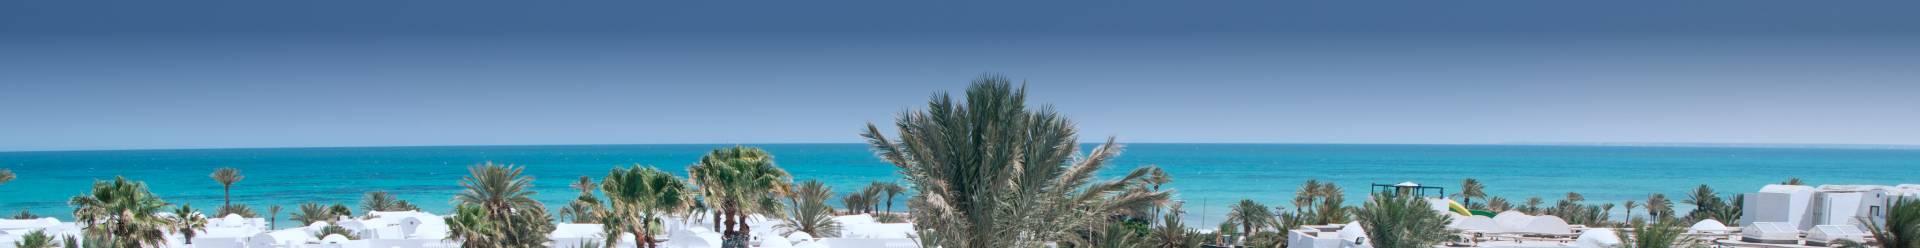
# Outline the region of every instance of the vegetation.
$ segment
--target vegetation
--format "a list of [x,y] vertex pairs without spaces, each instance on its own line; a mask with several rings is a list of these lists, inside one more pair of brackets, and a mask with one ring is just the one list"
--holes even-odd
[[838,222],[832,219],[834,210],[827,202],[832,193],[831,188],[820,181],[810,180],[797,184],[792,193],[786,196],[789,206],[789,212],[781,224],[775,227],[784,230],[783,234],[790,234],[794,232],[804,232],[817,237],[838,237],[841,229]]
[[229,167],[224,167],[217,169],[208,176],[223,186],[223,208],[226,206],[231,206],[230,193],[231,186],[245,178],[238,169]]
[[1181,204],[1174,204],[1165,210],[1165,215],[1160,215],[1160,227],[1154,227],[1154,234],[1150,240],[1157,248],[1200,248],[1201,243],[1206,241],[1206,236],[1190,227],[1180,218],[1186,216],[1188,211],[1181,211]]
[[208,221],[206,217],[197,210],[193,209],[189,204],[183,204],[172,212],[174,220],[176,224],[174,231],[184,236],[185,244],[191,245],[194,237],[200,232],[204,232]]
[[291,219],[296,221],[301,225],[306,225],[318,222],[332,222],[338,218],[336,212],[330,210],[326,207],[318,203],[311,202],[302,203],[298,208],[297,211],[292,214]]
[[278,205],[270,205],[268,209],[269,213],[268,219],[269,223],[268,228],[272,228],[277,227],[277,220],[278,214],[282,209],[282,207]]
[[1630,224],[1632,231],[1615,233],[1623,243],[1620,248],[1661,248],[1684,247],[1702,247],[1694,239],[1686,237],[1684,227],[1676,220],[1670,218],[1661,219],[1651,223],[1644,221],[1637,221]]
[[1294,222],[1313,224],[1347,223],[1351,221],[1350,214],[1351,208],[1344,206],[1344,195],[1342,191],[1337,185],[1330,183],[1320,183],[1319,181],[1310,179],[1297,191],[1293,201],[1297,211],[1293,214]]
[[85,228],[84,234],[91,240],[102,240],[98,244],[106,244],[112,247],[158,247],[166,244],[166,231],[179,228],[177,222],[172,219],[163,217],[155,214],[162,212],[167,203],[150,192],[144,183],[127,179],[123,177],[117,177],[111,181],[95,181],[91,193],[74,197],[68,203],[76,207],[74,211],[75,221]]
[[864,134],[878,157],[897,166],[917,194],[908,201],[921,243],[947,247],[1039,247],[1051,242],[1070,240],[1069,236],[1095,231],[1082,225],[1096,224],[1113,215],[1165,202],[1168,193],[1146,188],[1139,182],[1148,171],[1136,170],[1117,180],[1093,182],[1093,176],[1123,149],[1111,139],[1082,156],[1073,156],[1079,151],[1078,140],[1072,123],[1050,108],[1027,109],[1024,88],[1015,89],[1004,76],[982,76],[966,92],[966,99],[959,103],[946,93],[934,96],[927,109],[902,113],[896,121],[899,139],[886,138],[877,125],[869,124]]
[[1672,213],[1673,215],[1672,202],[1663,194],[1656,193],[1649,196],[1645,205],[1650,219],[1660,220],[1664,218],[1673,218]]
[[1780,184],[1787,185],[1805,185],[1805,184],[1801,179],[1796,177],[1791,177],[1793,178],[1790,178],[1786,181],[1780,183]]
[[53,238],[42,230],[34,230],[21,236],[20,240],[13,242],[14,246],[18,248],[50,248],[54,247]]
[[28,219],[37,219],[42,217],[40,216],[36,215],[26,209],[22,209],[14,215],[9,217],[11,219],[25,220]]
[[322,228],[317,232],[314,235],[316,239],[323,239],[331,235],[341,235],[341,236],[351,240],[361,239],[349,230],[340,226],[331,224]]
[[16,177],[15,173],[8,169],[0,169],[0,185],[3,185],[11,181]]
[[754,214],[773,216],[783,215],[778,196],[787,193],[791,183],[790,175],[775,165],[773,157],[761,148],[741,146],[713,150],[703,157],[700,162],[688,168],[688,173],[694,184],[698,185],[707,205],[717,212],[717,225],[722,224],[723,247],[744,247],[744,243],[750,240],[751,229],[746,223],[748,217]]
[[1243,199],[1233,206],[1229,212],[1226,221],[1230,223],[1236,223],[1241,229],[1240,233],[1252,235],[1256,233],[1267,226],[1272,223],[1273,214],[1269,210],[1267,206],[1248,199]]
[[[658,241],[650,230],[659,227],[653,226],[663,215],[685,211],[691,204],[692,189],[683,181],[668,173],[653,167],[635,165],[626,169],[613,169],[603,180],[602,188],[612,206],[610,214],[603,222],[610,230],[625,230],[622,232],[633,234],[639,247],[657,247]],[[616,244],[619,240],[619,235],[608,235],[606,244]]]
[[1861,222],[1869,223],[1867,227],[1869,233],[1880,246],[1886,248],[1913,248],[1920,247],[1920,199],[1910,198],[1902,198],[1889,203],[1884,224],[1864,218]]
[[1376,194],[1361,208],[1353,212],[1375,248],[1420,248],[1433,247],[1450,238],[1451,233],[1444,228],[1451,220],[1450,216],[1433,210],[1427,201],[1418,197],[1403,196],[1398,194]]
[[1524,203],[1520,210],[1521,212],[1532,215],[1538,215],[1542,214],[1543,209],[1539,206],[1544,203],[1541,197],[1537,196],[1533,196],[1528,198]]
[[1471,178],[1463,179],[1459,193],[1454,194],[1454,196],[1462,200],[1462,205],[1472,209],[1484,209],[1485,205],[1475,205],[1472,199],[1485,199],[1487,195],[1484,190],[1484,186],[1477,179]]
[[1487,210],[1495,212],[1503,212],[1515,209],[1511,205],[1505,198],[1496,196],[1489,199],[1487,203]]
[[600,187],[594,183],[590,177],[582,176],[570,186],[581,194],[559,211],[560,218],[564,221],[570,221],[573,223],[600,223],[601,220],[609,210],[601,204],[601,201],[592,192]]
[[413,205],[406,201],[398,199],[396,196],[384,191],[373,191],[366,192],[362,198],[359,206],[363,212],[370,214],[375,211],[409,211],[418,210],[418,207]]
[[248,218],[256,217],[256,212],[247,205],[222,205],[216,212],[216,217],[223,217],[229,214],[236,214]]
[[457,215],[445,218],[447,223],[459,232],[450,234],[449,239],[463,242],[462,247],[473,248],[503,248],[542,247],[548,240],[547,236],[554,228],[551,218],[544,207],[531,197],[536,193],[531,190],[533,179],[522,175],[523,167],[489,162],[469,167],[469,174],[460,183],[464,190],[454,196]]

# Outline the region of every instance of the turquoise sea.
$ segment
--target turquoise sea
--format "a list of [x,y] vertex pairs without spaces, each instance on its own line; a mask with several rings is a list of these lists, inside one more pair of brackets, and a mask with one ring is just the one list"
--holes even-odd
[[[1163,167],[1175,177],[1170,186],[1187,205],[1191,222],[1218,223],[1229,203],[1245,198],[1283,207],[1303,180],[1314,179],[1338,183],[1352,199],[1363,199],[1369,184],[1411,181],[1454,189],[1464,177],[1482,180],[1491,194],[1518,200],[1533,196],[1556,200],[1571,190],[1582,193],[1591,201],[1643,200],[1652,192],[1679,198],[1698,184],[1706,184],[1727,193],[1753,191],[1764,185],[1797,176],[1813,184],[1879,184],[1920,183],[1920,150],[1565,146],[1449,145],[1205,144],[1129,144],[1116,166],[1102,173],[1111,178],[1140,165],[1155,164]],[[708,150],[729,145],[576,145],[572,146],[498,146],[233,149],[30,152],[0,152],[0,167],[14,170],[19,179],[0,186],[0,213],[10,214],[23,208],[40,215],[71,219],[66,200],[87,190],[93,180],[123,176],[147,182],[153,191],[169,201],[211,210],[221,203],[221,187],[206,176],[216,167],[239,167],[247,177],[233,188],[233,200],[264,212],[267,204],[291,207],[302,202],[346,203],[355,207],[362,192],[380,190],[392,192],[431,211],[445,213],[467,166],[488,161],[524,165],[537,180],[537,198],[553,206],[562,205],[576,194],[566,185],[581,175],[598,178],[615,166],[649,165],[684,174],[684,168]],[[898,180],[893,167],[873,157],[863,144],[758,144],[776,155],[777,163],[800,179],[820,179],[841,192],[851,191],[873,180]]]

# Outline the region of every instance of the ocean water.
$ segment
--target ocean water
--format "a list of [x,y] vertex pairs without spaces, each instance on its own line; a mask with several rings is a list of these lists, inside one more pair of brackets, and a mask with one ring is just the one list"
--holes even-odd
[[[1920,150],[1637,147],[1450,145],[1202,144],[1131,144],[1103,176],[1116,177],[1135,167],[1151,164],[1165,168],[1175,179],[1169,186],[1187,206],[1189,220],[1205,227],[1221,221],[1229,204],[1244,198],[1284,207],[1294,192],[1308,178],[1336,183],[1344,188],[1350,204],[1359,204],[1372,183],[1390,184],[1409,180],[1454,191],[1464,178],[1481,179],[1490,194],[1519,201],[1535,195],[1553,201],[1568,192],[1581,192],[1591,202],[1643,201],[1650,193],[1664,193],[1678,201],[1696,185],[1707,184],[1725,193],[1747,192],[1796,176],[1812,184],[1883,184],[1920,183]],[[583,145],[575,146],[378,147],[27,152],[0,152],[0,167],[16,171],[17,180],[0,186],[0,214],[24,209],[42,215],[71,220],[67,199],[86,192],[93,181],[122,176],[146,182],[155,193],[174,204],[185,203],[210,210],[221,204],[221,187],[207,176],[216,167],[237,167],[247,176],[231,190],[235,204],[250,205],[264,214],[266,205],[279,205],[291,209],[301,202],[344,203],[355,207],[363,191],[385,190],[436,213],[445,213],[467,166],[488,161],[526,166],[526,174],[536,178],[536,198],[552,206],[562,205],[576,194],[567,184],[581,176],[602,177],[610,168],[637,165],[655,166],[684,175],[684,168],[709,150],[730,145]],[[760,146],[775,154],[777,163],[801,180],[822,180],[839,192],[853,191],[872,181],[899,181],[894,167],[877,159],[861,144],[769,144]],[[894,205],[904,208],[904,196]]]

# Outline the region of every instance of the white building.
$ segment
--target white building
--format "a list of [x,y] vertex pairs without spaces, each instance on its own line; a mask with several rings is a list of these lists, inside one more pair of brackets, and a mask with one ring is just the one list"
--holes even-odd
[[1865,221],[1884,222],[1887,204],[1901,197],[1920,197],[1920,185],[1904,184],[1897,186],[1867,185],[1826,185],[1815,187],[1796,185],[1765,185],[1759,192],[1746,193],[1741,222],[1743,226],[1758,222],[1778,223],[1803,231],[1811,230],[1820,225],[1851,225],[1864,228]]

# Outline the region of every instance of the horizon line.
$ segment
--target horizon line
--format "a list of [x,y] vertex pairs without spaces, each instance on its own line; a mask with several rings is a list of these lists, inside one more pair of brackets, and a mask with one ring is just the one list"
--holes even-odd
[[[1906,144],[1857,144],[1835,143],[1727,143],[1705,142],[1508,142],[1486,143],[1387,143],[1337,142],[1201,142],[1161,141],[1159,142],[1143,142],[1117,143],[1122,145],[1135,144],[1191,144],[1248,145],[1414,145],[1437,146],[1530,146],[1553,147],[1662,147],[1685,148],[1764,148],[1787,149],[1845,149],[1868,150],[1920,150],[1920,145]],[[144,148],[65,149],[31,150],[0,150],[0,154],[11,153],[28,153],[154,151],[234,150],[311,149],[413,148],[460,147],[546,147],[581,146],[709,145],[852,145],[867,144],[863,142],[718,142],[714,143],[589,143],[503,144],[442,144],[420,145],[353,145],[331,146],[285,146]],[[1079,144],[1097,144],[1102,142],[1092,141],[1083,141]]]

